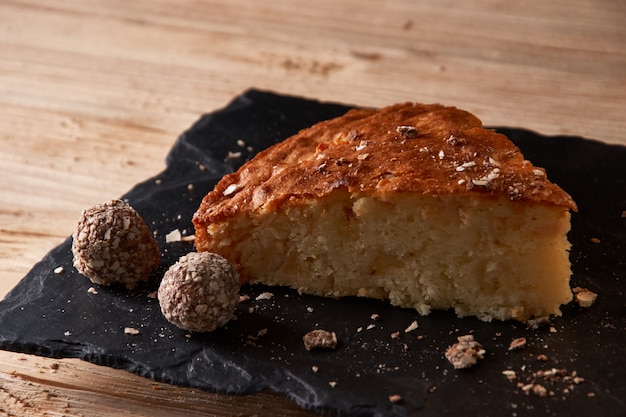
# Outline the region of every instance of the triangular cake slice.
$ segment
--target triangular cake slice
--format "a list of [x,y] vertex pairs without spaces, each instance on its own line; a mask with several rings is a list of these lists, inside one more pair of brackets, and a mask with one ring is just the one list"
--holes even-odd
[[571,300],[569,250],[570,211],[577,208],[569,194],[547,179],[545,171],[525,160],[517,147],[503,135],[482,127],[482,122],[471,113],[452,107],[406,103],[383,108],[352,110],[341,117],[316,124],[258,154],[237,171],[224,177],[204,199],[194,217],[197,250],[220,253],[237,267],[243,283],[252,282],[293,287],[300,292],[330,297],[363,296],[389,300],[393,305],[414,308],[424,316],[434,309],[454,309],[459,316],[476,316],[481,319],[526,319],[560,314],[559,306]]

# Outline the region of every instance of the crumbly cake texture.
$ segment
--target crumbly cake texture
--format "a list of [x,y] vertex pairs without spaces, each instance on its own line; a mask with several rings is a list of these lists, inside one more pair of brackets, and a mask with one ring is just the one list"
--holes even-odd
[[403,103],[380,109],[354,109],[341,117],[316,124],[258,154],[237,171],[224,177],[204,199],[194,217],[197,250],[220,253],[237,267],[242,281],[289,286],[305,293],[334,297],[356,295],[390,300],[393,305],[414,308],[424,316],[434,309],[454,309],[459,316],[472,315],[486,321],[560,315],[560,305],[571,301],[569,250],[570,209],[576,211],[576,204],[566,192],[548,180],[544,169],[533,166],[505,136],[483,127],[481,121],[469,112],[436,104]]
[[74,267],[82,274],[87,277],[94,283],[102,285],[122,284],[130,289],[140,283],[148,280],[153,269],[160,264],[161,256],[158,246],[144,220],[130,205],[121,200],[111,200],[87,209],[82,212],[73,235],[72,247]]
[[181,329],[196,332],[210,332],[224,325],[233,318],[234,311],[239,301],[239,291],[240,287],[238,273],[228,261],[217,254],[206,252],[201,253],[191,252],[181,258],[167,270],[160,284],[157,294],[161,310],[166,319]]

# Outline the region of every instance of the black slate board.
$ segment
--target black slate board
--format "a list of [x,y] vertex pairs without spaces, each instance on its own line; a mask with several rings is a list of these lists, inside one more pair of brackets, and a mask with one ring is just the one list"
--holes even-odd
[[[559,416],[582,415],[625,416],[626,314],[624,297],[626,224],[621,212],[626,209],[626,148],[575,137],[545,137],[522,129],[502,129],[534,164],[545,167],[550,177],[572,195],[581,211],[573,216],[572,242],[573,286],[583,286],[600,294],[596,303],[586,311],[572,304],[563,307],[563,317],[554,319],[552,326],[530,331],[524,324],[509,322],[484,323],[472,318],[458,319],[450,312],[437,312],[421,318],[412,310],[391,307],[385,302],[353,298],[334,300],[297,294],[289,289],[246,285],[241,290],[251,298],[238,306],[237,320],[212,333],[189,335],[169,324],[160,314],[157,300],[147,295],[155,290],[165,269],[193,247],[190,243],[165,243],[165,234],[175,229],[192,234],[191,217],[201,200],[223,174],[233,171],[251,155],[318,121],[343,114],[349,107],[251,90],[233,100],[226,108],[205,116],[179,138],[167,158],[167,170],[135,187],[123,197],[145,218],[151,229],[156,230],[164,259],[150,283],[131,290],[97,287],[97,295],[87,291],[93,285],[73,269],[70,238],[46,255],[0,303],[0,348],[58,358],[75,357],[101,365],[124,369],[155,380],[224,393],[246,394],[270,388],[296,400],[299,405],[332,414],[374,416]],[[455,371],[444,357],[444,351],[460,335],[471,333],[487,348],[486,358],[471,370]],[[585,381],[570,388],[571,383],[538,381],[555,394],[544,398],[525,394],[516,384],[529,382],[533,372],[553,368],[576,372]],[[335,331],[340,342],[337,351],[306,352],[301,336],[317,327]],[[518,337],[527,337],[526,348],[508,352],[509,342]],[[515,370],[519,379],[510,382],[501,372],[507,369]],[[416,331],[404,334],[403,330],[416,319],[420,326]],[[271,300],[255,300],[258,293],[273,292]],[[124,335],[125,326],[140,329],[139,335]],[[394,405],[388,399],[395,393],[403,399]],[[229,152],[243,152],[240,158],[229,158]],[[541,353],[547,356],[545,363],[536,359]],[[398,330],[402,335],[394,340],[390,335]],[[60,275],[52,271],[62,265]]]

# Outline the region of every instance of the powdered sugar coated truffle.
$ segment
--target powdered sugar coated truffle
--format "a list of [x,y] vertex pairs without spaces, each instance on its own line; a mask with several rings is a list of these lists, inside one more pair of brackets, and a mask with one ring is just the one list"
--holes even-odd
[[141,282],[147,281],[153,269],[160,263],[161,255],[157,244],[141,216],[128,204],[120,200],[112,200],[87,209],[82,212],[73,236],[72,248],[74,265],[79,272],[87,277],[94,283],[102,285],[122,284],[131,289]]
[[219,255],[207,252],[191,252],[181,258],[166,271],[158,291],[158,297],[162,313],[166,319],[181,329],[196,332],[208,332],[224,325],[232,318],[239,299],[239,276],[234,267],[225,259]]

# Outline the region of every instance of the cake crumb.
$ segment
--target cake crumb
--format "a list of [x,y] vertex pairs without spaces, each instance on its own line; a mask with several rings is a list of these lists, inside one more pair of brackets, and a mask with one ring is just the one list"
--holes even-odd
[[480,343],[474,340],[473,334],[466,335],[457,337],[458,342],[446,349],[445,356],[455,369],[461,369],[468,368],[476,364],[479,359],[483,359],[486,352]]
[[590,239],[591,242],[595,244],[598,244],[602,241],[598,238],[594,237]]
[[182,237],[181,233],[179,229],[175,229],[166,234],[166,235],[165,239],[166,243],[180,242]]
[[402,399],[402,397],[401,396],[397,394],[392,394],[394,395],[389,395],[389,402],[394,403],[394,404],[399,403]]
[[318,371],[319,373],[319,367],[314,365],[311,368],[313,372],[317,373]]
[[263,300],[268,300],[274,297],[274,294],[270,292],[264,292],[260,294],[256,297],[257,302],[258,301]]
[[592,306],[595,301],[597,297],[597,294],[585,288],[580,287],[576,287],[571,290],[575,294],[575,299],[581,308],[588,308]]
[[89,287],[87,291],[88,293],[96,295],[97,293],[98,295],[98,291],[93,287]]
[[307,333],[303,336],[303,340],[306,351],[310,351],[316,349],[336,349],[337,343],[337,338],[335,332],[332,332],[321,329],[317,329]]
[[194,242],[195,240],[195,235],[191,234],[193,235],[181,236],[180,241],[183,242]]
[[417,321],[413,321],[407,328],[405,328],[404,332],[407,333],[411,332],[419,328]]
[[512,340],[508,349],[509,351],[523,348],[526,344],[526,338],[522,337]]
[[501,374],[505,375],[508,380],[515,380],[517,376],[516,377],[516,372],[512,370],[506,370],[501,372],[503,373]]
[[137,335],[141,332],[138,329],[130,327],[125,327],[124,329],[124,333],[130,335]]
[[63,273],[64,271],[64,267],[62,266],[60,266],[54,269],[54,273],[58,275]]
[[336,387],[337,383],[336,381],[329,381],[329,385],[333,388]]
[[534,384],[530,389],[530,390],[533,394],[538,396],[541,397],[546,397],[548,392],[546,388],[543,385],[539,384]]
[[544,316],[542,317],[538,317],[533,319],[529,319],[526,324],[530,329],[535,330],[536,330],[542,327],[547,326],[551,324],[550,318],[548,316]]

